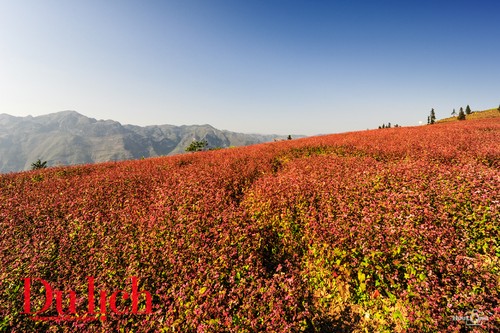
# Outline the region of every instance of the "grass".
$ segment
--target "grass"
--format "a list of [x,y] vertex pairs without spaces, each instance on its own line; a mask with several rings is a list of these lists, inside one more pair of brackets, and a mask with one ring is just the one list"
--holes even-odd
[[[496,108],[492,109],[490,109],[482,111],[473,111],[470,115],[466,115],[466,120],[478,119],[482,119],[495,118],[500,117],[500,111]],[[457,117],[451,117],[442,119],[436,121],[436,123],[442,123],[458,121]],[[458,116],[458,111],[457,114]]]

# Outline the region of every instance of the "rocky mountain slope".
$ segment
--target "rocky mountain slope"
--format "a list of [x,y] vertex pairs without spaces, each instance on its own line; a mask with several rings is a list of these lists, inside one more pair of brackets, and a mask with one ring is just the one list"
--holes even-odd
[[80,164],[141,158],[176,154],[184,152],[186,147],[194,140],[207,140],[209,148],[247,145],[271,141],[279,136],[272,135],[245,134],[219,130],[209,125],[174,126],[170,125],[156,125],[143,127],[131,125],[123,125],[116,121],[110,120],[98,120],[87,117],[74,111],[64,111],[41,116],[16,117],[6,114],[0,114],[0,173],[30,169],[31,163],[39,159],[47,161],[48,166]]

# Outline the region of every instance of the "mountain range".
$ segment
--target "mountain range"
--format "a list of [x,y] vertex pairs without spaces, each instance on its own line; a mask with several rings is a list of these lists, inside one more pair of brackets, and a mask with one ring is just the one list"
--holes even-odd
[[159,125],[146,126],[124,125],[112,120],[98,120],[87,117],[75,111],[63,111],[46,115],[19,117],[9,115],[4,113],[0,115],[0,173],[21,171],[30,169],[32,163],[38,160],[47,161],[47,166],[82,164],[133,159],[177,154],[185,152],[186,148],[195,140],[206,140],[209,148],[224,148],[232,146],[242,146],[271,141],[281,137],[277,135],[245,134],[216,129],[210,125],[191,125],[187,126]]

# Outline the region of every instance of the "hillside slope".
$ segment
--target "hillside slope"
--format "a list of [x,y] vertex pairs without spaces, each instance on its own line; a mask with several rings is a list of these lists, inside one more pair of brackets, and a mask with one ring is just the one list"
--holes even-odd
[[271,141],[279,136],[273,135],[267,135],[245,134],[219,130],[209,125],[176,126],[170,125],[157,125],[144,127],[129,125],[123,125],[118,122],[110,120],[98,120],[86,117],[74,111],[63,111],[56,113],[35,117],[15,117],[5,114],[0,114],[0,173],[14,171],[28,170],[32,163],[39,159],[46,161],[49,166],[60,165],[69,165],[113,161],[178,154],[184,152],[186,147],[194,140],[206,140],[210,148],[248,145],[262,142]]
[[[0,319],[0,330],[21,332],[40,331],[80,332],[124,331],[145,332],[407,332],[468,331],[473,324],[492,332],[500,325],[500,270],[500,118],[412,127],[365,131],[262,144],[246,147],[97,165],[54,168],[0,176]],[[75,311],[70,311],[66,295],[63,311],[58,311],[55,301],[44,310],[45,296],[40,280],[32,280],[31,310],[23,314],[26,277],[43,279],[55,290],[77,290]],[[111,307],[111,292],[121,290],[133,295],[132,277],[139,279],[136,289],[151,293],[151,304],[143,292],[135,309],[130,300],[119,299],[117,312]],[[94,278],[96,290],[109,291],[104,302],[87,300],[88,277]],[[94,304],[96,311],[88,311],[88,303]]]
[[[500,116],[500,111],[496,108],[494,109],[490,109],[482,111],[473,111],[470,115],[466,115],[466,120],[470,120],[485,119],[499,118]],[[437,123],[441,123],[459,121],[456,117],[447,117],[449,118],[444,118],[436,121]]]

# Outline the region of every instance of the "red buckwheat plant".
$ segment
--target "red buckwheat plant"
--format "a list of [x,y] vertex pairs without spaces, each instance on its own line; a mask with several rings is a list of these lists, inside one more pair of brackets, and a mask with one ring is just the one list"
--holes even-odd
[[[478,327],[488,332],[500,328],[500,171],[500,120],[493,119],[330,135],[229,149],[142,160],[45,169],[0,175],[0,332],[382,332],[461,332]],[[133,305],[131,283],[133,276],[136,290],[143,291]],[[48,284],[53,292],[53,303],[47,301]],[[95,285],[95,297],[90,295],[89,280]],[[29,300],[25,291],[27,280],[31,283]],[[146,292],[151,294],[151,307],[148,311]]]

